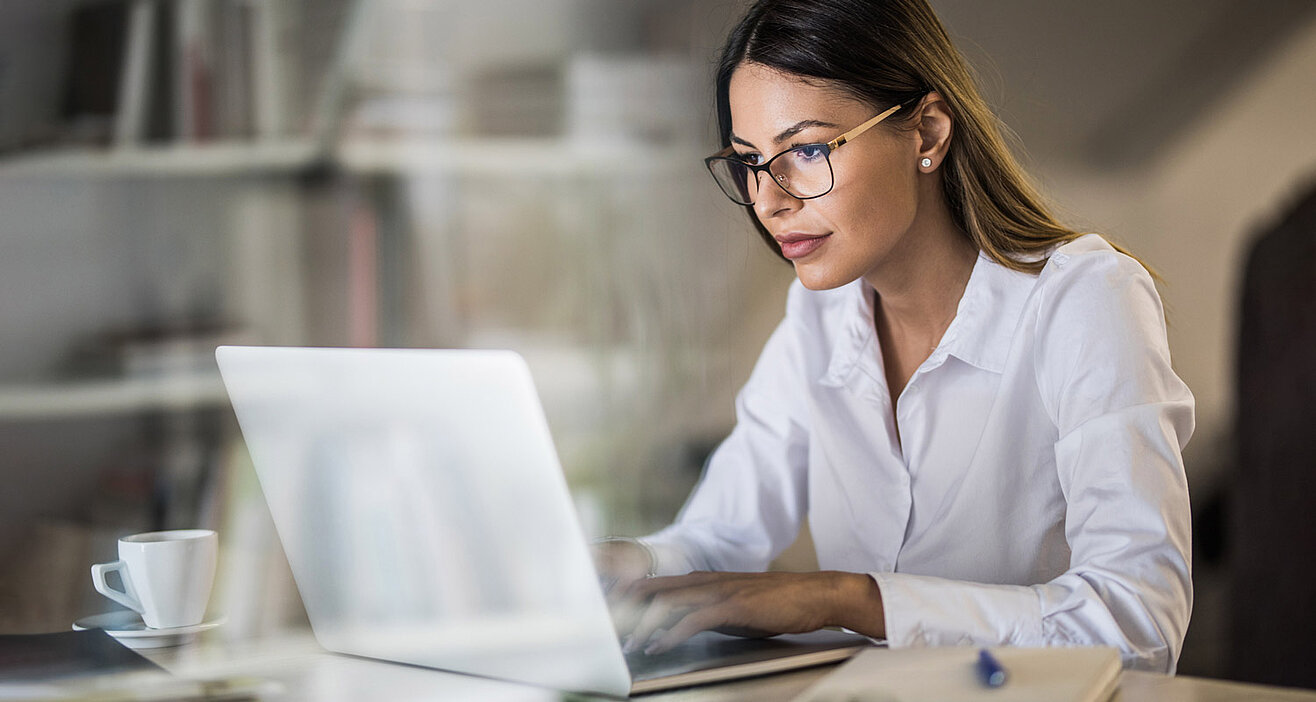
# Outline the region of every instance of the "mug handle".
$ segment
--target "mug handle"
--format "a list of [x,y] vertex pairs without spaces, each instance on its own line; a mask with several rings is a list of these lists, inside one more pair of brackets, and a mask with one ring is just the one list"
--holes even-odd
[[[120,560],[110,563],[96,564],[91,567],[92,578],[95,589],[101,594],[139,613],[143,613],[143,608],[136,594],[126,569],[127,565],[125,561]],[[115,590],[108,585],[105,579],[105,574],[118,570],[124,591]]]

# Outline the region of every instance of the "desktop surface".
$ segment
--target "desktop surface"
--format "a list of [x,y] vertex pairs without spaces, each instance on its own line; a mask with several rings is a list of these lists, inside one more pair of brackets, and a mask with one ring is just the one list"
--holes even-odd
[[[267,679],[274,694],[258,698],[282,701],[321,700],[328,702],[365,699],[389,699],[401,702],[437,699],[483,699],[512,702],[561,701],[563,694],[543,688],[327,653],[307,633],[286,635],[259,641],[225,643],[217,630],[193,645],[143,652],[153,661],[176,675],[205,678],[243,676]],[[1239,700],[1257,702],[1316,702],[1316,691],[1268,686],[1182,676],[1175,677],[1139,671],[1123,671],[1119,687],[1112,699],[1121,702],[1220,702]],[[641,695],[635,698],[650,702],[726,702],[746,700],[757,702],[790,702],[837,667],[828,665],[745,679]],[[573,695],[569,699],[610,699]]]

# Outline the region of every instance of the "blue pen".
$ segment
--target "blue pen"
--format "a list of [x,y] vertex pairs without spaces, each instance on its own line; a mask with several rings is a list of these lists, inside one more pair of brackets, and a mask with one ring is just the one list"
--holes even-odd
[[1005,670],[987,649],[981,649],[976,666],[981,680],[984,685],[990,687],[1000,687],[1006,682],[1007,674]]

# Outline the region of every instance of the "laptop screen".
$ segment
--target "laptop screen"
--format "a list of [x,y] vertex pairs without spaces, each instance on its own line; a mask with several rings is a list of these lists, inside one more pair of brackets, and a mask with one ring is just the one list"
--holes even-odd
[[264,493],[318,641],[333,651],[569,689],[626,695],[630,681],[529,371],[521,357],[509,351],[489,351],[220,347],[217,358]]

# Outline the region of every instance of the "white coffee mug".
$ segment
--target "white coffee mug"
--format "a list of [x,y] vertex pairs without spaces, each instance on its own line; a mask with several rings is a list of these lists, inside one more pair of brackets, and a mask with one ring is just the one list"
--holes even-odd
[[[91,571],[94,587],[101,594],[141,614],[145,625],[152,628],[170,628],[196,625],[202,623],[213,582],[217,557],[217,533],[211,530],[194,529],[143,533],[121,538],[118,543],[119,561],[93,565]],[[106,584],[105,575],[118,570],[124,590],[115,589]]]

